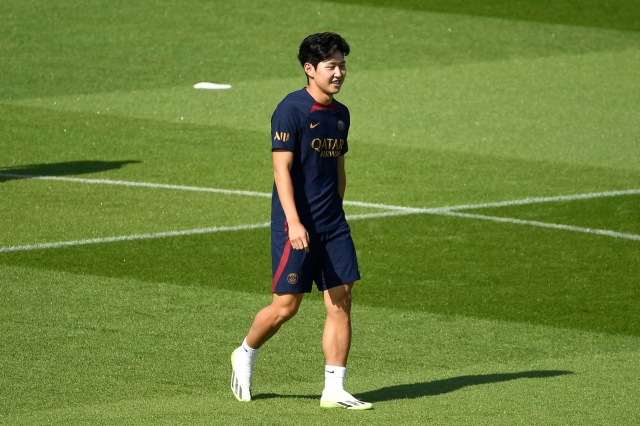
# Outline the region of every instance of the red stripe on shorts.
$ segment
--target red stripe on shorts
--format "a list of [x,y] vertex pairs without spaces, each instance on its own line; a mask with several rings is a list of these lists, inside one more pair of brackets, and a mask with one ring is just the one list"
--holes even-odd
[[273,278],[271,291],[274,292],[276,285],[282,274],[290,256],[291,246],[288,236],[285,242],[284,252],[282,256],[277,270]]

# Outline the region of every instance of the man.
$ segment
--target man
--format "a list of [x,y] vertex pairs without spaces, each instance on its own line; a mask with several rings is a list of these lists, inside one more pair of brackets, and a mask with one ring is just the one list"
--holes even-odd
[[327,312],[322,344],[326,360],[324,388],[321,399],[321,406],[362,410],[372,408],[372,404],[360,401],[344,390],[343,386],[351,340],[351,292],[354,281],[360,279],[355,250],[342,206],[346,183],[344,156],[348,149],[347,139],[350,122],[349,109],[332,98],[340,91],[346,75],[345,56],[349,54],[349,44],[340,36],[333,33],[321,33],[308,36],[300,46],[298,58],[307,76],[307,87],[288,95],[277,107],[272,117],[272,154],[274,173],[271,225],[272,231],[272,303],[257,314],[243,344],[232,353],[232,375],[231,388],[238,401],[251,401],[251,379],[256,358],[260,349],[279,329],[282,325],[296,314],[304,294],[311,292],[313,281],[324,294],[324,302]]

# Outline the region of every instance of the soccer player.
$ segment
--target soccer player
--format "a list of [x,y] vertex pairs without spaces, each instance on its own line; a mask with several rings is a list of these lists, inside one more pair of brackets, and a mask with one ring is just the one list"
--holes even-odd
[[312,281],[323,294],[327,314],[323,334],[322,345],[326,360],[325,373],[325,385],[320,402],[321,406],[362,410],[372,408],[372,404],[360,401],[343,389],[346,367],[352,336],[350,315],[352,283],[360,278],[355,249],[342,205],[346,184],[344,155],[348,150],[347,138],[350,122],[349,110],[333,98],[343,86],[346,74],[345,57],[350,51],[349,44],[336,33],[319,33],[308,36],[300,45],[298,58],[307,76],[307,87],[286,96],[276,108],[271,121],[272,156],[274,172],[271,221],[272,246],[272,303],[258,313],[242,345],[233,352],[231,388],[238,401],[251,401],[251,382],[254,365],[260,349],[281,327],[297,313],[304,294],[312,291]]

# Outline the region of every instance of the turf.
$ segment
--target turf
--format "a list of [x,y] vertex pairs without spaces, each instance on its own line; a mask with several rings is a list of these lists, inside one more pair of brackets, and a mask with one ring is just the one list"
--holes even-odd
[[570,0],[540,0],[533,2],[521,0],[503,0],[490,2],[474,0],[469,1],[455,0],[451,1],[437,0],[326,0],[340,3],[344,3],[382,7],[386,7],[446,13],[461,14],[484,17],[493,17],[512,20],[519,20],[617,29],[622,30],[640,31],[640,11],[633,0],[588,0],[577,2]]
[[[636,424],[640,419],[638,392],[640,341],[640,241],[529,225],[420,213],[383,217],[389,209],[346,205],[347,215],[380,214],[350,221],[364,278],[355,287],[354,342],[346,385],[353,393],[376,404],[369,414],[319,409],[323,359],[319,343],[324,314],[318,292],[310,294],[296,318],[264,348],[256,373],[253,404],[238,404],[228,389],[230,352],[241,342],[256,311],[269,301],[269,233],[267,228],[13,251],[8,247],[262,223],[269,221],[269,198],[71,181],[37,180],[29,176],[117,180],[270,193],[273,184],[268,139],[270,114],[281,97],[305,84],[295,57],[300,40],[312,31],[335,30],[350,40],[349,76],[340,98],[352,111],[346,200],[407,207],[438,208],[557,196],[640,189],[640,86],[637,74],[640,58],[639,8],[631,1],[494,2],[340,1],[111,1],[10,2],[0,3],[0,216],[0,423],[5,424],[515,424]],[[636,194],[460,210],[467,213],[640,235],[640,195]],[[198,91],[191,87],[201,81],[232,84],[231,91]]]
[[324,309],[317,299],[304,302],[298,320],[287,325],[265,351],[255,381],[255,403],[239,405],[228,392],[228,357],[234,338],[252,321],[250,312],[268,301],[268,297],[202,286],[180,286],[129,279],[117,279],[3,266],[3,313],[11,312],[11,318],[2,322],[3,336],[9,337],[2,349],[3,381],[3,420],[8,424],[77,423],[158,424],[239,424],[249,422],[289,424],[299,418],[310,424],[366,422],[395,424],[430,421],[439,424],[509,424],[597,422],[634,423],[638,398],[632,382],[627,379],[640,348],[638,338],[566,329],[374,307],[358,306],[354,312],[356,323],[349,385],[359,396],[378,403],[374,411],[365,415],[340,411],[319,411],[316,394],[322,386],[322,354],[318,346]]

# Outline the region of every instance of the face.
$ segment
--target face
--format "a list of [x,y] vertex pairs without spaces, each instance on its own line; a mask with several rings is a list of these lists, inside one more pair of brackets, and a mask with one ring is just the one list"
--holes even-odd
[[310,63],[305,64],[305,70],[310,78],[310,84],[314,85],[326,95],[331,96],[339,92],[346,76],[346,66],[343,54],[337,50],[332,56],[319,63],[315,70]]

